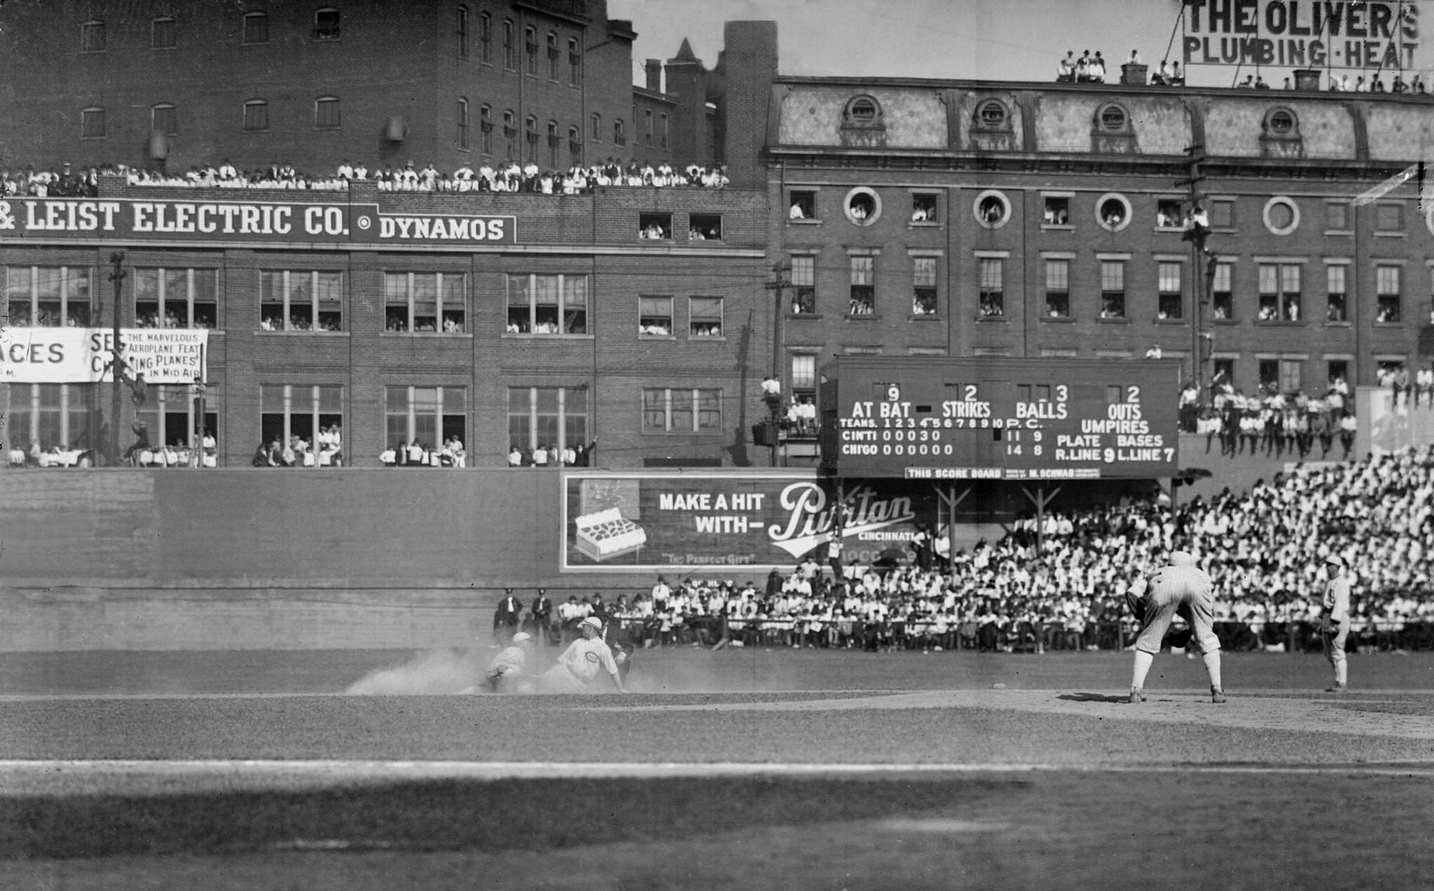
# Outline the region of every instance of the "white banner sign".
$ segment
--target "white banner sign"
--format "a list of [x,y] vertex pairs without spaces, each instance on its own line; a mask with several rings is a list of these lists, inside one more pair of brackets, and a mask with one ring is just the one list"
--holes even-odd
[[[107,329],[68,327],[25,327],[7,326],[0,330],[0,381],[8,383],[84,383],[112,381],[113,332]],[[120,352],[124,367],[123,379],[135,380],[142,376],[146,384],[190,384],[205,379],[208,329],[155,329],[127,328],[120,331]]]

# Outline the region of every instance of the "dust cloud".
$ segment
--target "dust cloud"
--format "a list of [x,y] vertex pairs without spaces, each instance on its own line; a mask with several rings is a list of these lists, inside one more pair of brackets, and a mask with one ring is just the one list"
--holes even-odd
[[346,693],[354,695],[437,695],[462,693],[479,684],[487,659],[481,651],[457,649],[444,649],[419,654],[404,664],[372,671],[348,687]]

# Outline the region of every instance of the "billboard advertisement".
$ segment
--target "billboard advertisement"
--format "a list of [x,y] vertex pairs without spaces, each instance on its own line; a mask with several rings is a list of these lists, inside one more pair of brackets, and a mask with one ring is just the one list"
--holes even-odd
[[808,471],[728,472],[590,472],[565,473],[563,488],[563,571],[591,572],[604,570],[732,573],[741,568],[790,567],[808,555],[823,561],[839,495],[846,508],[843,558],[849,562],[874,562],[885,549],[904,549],[916,530],[918,510],[902,484],[865,481],[845,484],[840,488]]
[[1388,75],[1416,68],[1415,58],[1419,45],[1419,4],[1405,0],[1185,0],[1182,35],[1183,58],[1186,65],[1359,69],[1383,70]]

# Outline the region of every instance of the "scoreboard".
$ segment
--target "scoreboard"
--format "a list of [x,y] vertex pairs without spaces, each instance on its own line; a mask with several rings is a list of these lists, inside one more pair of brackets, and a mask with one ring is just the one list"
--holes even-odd
[[1179,367],[1177,360],[974,357],[970,358],[850,356],[836,359],[822,367],[818,393],[822,472],[836,476],[941,480],[972,479],[1038,480],[1165,477],[1177,474]]

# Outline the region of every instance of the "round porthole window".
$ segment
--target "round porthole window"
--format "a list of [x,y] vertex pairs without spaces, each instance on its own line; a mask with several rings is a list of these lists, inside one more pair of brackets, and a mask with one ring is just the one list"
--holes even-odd
[[1007,119],[1007,111],[1003,103],[997,100],[987,100],[978,106],[976,112],[976,121],[978,125],[985,128],[996,129],[1002,128],[1005,124]]
[[1128,118],[1126,111],[1119,105],[1112,104],[1104,106],[1100,111],[1099,120],[1101,128],[1110,132],[1120,132],[1126,129]]
[[880,217],[882,208],[880,198],[875,191],[866,187],[858,187],[849,191],[844,199],[843,206],[845,215],[852,223],[862,226],[870,225]]
[[1272,234],[1281,235],[1289,235],[1298,228],[1300,221],[1300,214],[1298,206],[1293,200],[1282,196],[1277,196],[1266,202],[1263,211],[1263,220],[1266,227]]
[[1096,203],[1096,214],[1099,225],[1110,231],[1121,231],[1131,223],[1132,211],[1130,203],[1124,196],[1113,193],[1107,193],[1099,198]]
[[973,212],[978,223],[987,228],[1000,228],[1009,220],[1011,212],[1011,206],[1009,201],[1003,193],[995,190],[988,190],[980,193],[976,198],[973,204]]

